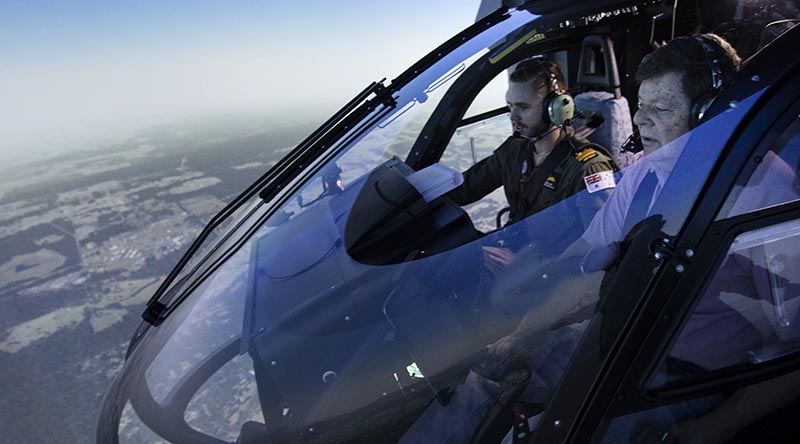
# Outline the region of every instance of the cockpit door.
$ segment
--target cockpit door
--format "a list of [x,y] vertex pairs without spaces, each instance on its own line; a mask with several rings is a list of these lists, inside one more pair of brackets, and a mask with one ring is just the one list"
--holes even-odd
[[[800,364],[800,349],[794,329],[797,319],[794,255],[800,216],[799,191],[798,116],[800,112],[800,76],[791,41],[800,37],[800,29],[794,28],[747,62],[734,83],[715,102],[716,116],[696,129],[685,150],[698,149],[697,132],[716,131],[715,123],[736,113],[742,97],[754,100],[753,105],[732,124],[737,128],[726,136],[726,142],[685,220],[678,228],[668,212],[651,216],[638,226],[640,233],[630,233],[628,250],[616,269],[616,280],[601,297],[605,298],[565,374],[549,408],[542,415],[531,442],[626,442],[652,432],[668,432],[659,427],[711,412],[729,398],[733,390],[756,382],[780,377],[783,384],[794,384]],[[742,331],[722,330],[724,345],[743,348],[742,359],[723,360],[721,347],[714,347],[714,318],[698,324],[695,317],[709,314],[703,302],[722,272],[730,274],[736,265],[760,274],[756,284],[762,296],[743,301],[741,296],[714,297],[737,322],[718,326]],[[750,328],[762,338],[758,344],[730,343]],[[695,333],[689,354],[675,352],[688,337],[693,324],[706,329]],[[704,359],[684,359],[692,353],[705,354]],[[680,198],[674,197],[671,206],[680,206]],[[765,314],[756,320],[755,307]]]

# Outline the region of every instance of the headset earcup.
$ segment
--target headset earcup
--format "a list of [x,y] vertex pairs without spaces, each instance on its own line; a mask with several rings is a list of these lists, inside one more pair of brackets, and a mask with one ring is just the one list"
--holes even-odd
[[691,128],[694,128],[699,125],[699,124],[706,112],[710,107],[717,95],[705,95],[695,102],[692,106],[690,117],[690,124]]
[[545,101],[546,108],[545,117],[549,120],[548,124],[560,126],[573,119],[575,108],[574,99],[569,94],[563,93],[551,93]]

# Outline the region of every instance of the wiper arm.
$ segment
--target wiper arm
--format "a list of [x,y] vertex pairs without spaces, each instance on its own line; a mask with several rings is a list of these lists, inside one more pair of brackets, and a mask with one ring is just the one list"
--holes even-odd
[[[371,94],[377,95],[370,101],[384,104],[390,107],[396,106],[390,90],[383,85],[385,78],[378,82],[374,82],[352,100],[289,154],[271,169],[272,176],[258,184],[263,186],[258,196],[265,201],[270,201],[289,181],[293,179],[302,168],[321,151],[327,148],[324,144],[314,151],[309,151],[312,145],[324,136],[329,134],[360,104]],[[374,107],[369,107],[363,112],[366,114],[372,111]],[[350,129],[345,126],[344,130]]]
[[[288,155],[271,168],[211,219],[168,275],[147,303],[147,307],[142,316],[145,321],[155,326],[159,324],[168,308],[169,301],[163,301],[172,284],[210,235],[217,228],[261,189],[260,197],[266,201],[275,195],[300,169],[297,163],[302,158],[304,153],[321,137],[332,129],[343,119],[355,109],[371,94],[375,93],[380,95],[387,89],[383,86],[382,82],[373,82],[304,140]],[[176,285],[185,283],[194,273],[202,261],[193,270],[180,280]],[[206,258],[216,250],[212,249],[206,256]],[[228,236],[236,230],[229,231]]]

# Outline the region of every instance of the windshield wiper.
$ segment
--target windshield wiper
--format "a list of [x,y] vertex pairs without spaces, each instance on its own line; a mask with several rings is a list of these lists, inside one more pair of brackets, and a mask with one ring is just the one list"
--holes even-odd
[[[217,228],[260,190],[259,196],[265,201],[270,200],[300,169],[301,161],[308,150],[317,140],[330,131],[362,103],[371,93],[379,94],[386,90],[382,82],[373,82],[304,140],[288,155],[271,168],[212,218],[193,242],[150,299],[142,316],[145,321],[155,326],[161,323],[164,315],[170,305],[170,300],[174,299],[174,292],[168,290],[182,286],[199,268],[206,259],[215,252],[216,248],[210,250],[191,272],[182,277],[176,284],[172,285],[175,280],[211,234]],[[216,243],[220,246],[236,230],[234,226],[224,238]],[[253,212],[242,218],[243,222]],[[177,303],[183,298],[178,298]]]

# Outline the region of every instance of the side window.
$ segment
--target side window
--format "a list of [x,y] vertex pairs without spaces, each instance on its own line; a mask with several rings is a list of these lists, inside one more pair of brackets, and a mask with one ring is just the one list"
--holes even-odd
[[487,84],[482,89],[472,102],[465,115],[465,119],[469,119],[479,115],[493,111],[499,108],[506,108],[506,103],[505,96],[508,85],[508,71],[504,71],[499,74]]
[[792,201],[800,199],[800,178],[798,174],[800,167],[800,117],[797,117],[779,137],[775,144],[760,158],[760,162],[757,167],[744,186],[737,186],[728,198],[718,219],[723,219]]
[[[704,381],[734,372],[758,368],[775,360],[800,354],[800,217],[789,221],[745,232],[736,237],[702,297],[688,318],[676,340],[650,380],[648,388],[654,390],[666,389],[668,385]],[[800,411],[800,369],[731,391],[719,392],[615,418],[606,431],[602,442],[621,442],[630,439],[634,442],[795,442],[796,418]]]
[[[465,114],[464,122],[472,122],[458,128],[448,144],[440,160],[441,163],[457,171],[465,171],[476,163],[492,154],[512,132],[507,110],[502,112],[506,107],[505,94],[508,84],[508,74],[504,71],[499,74],[481,90]],[[496,217],[499,211],[509,205],[501,187],[483,199],[465,208],[477,229],[486,232],[496,229]]]
[[439,162],[458,171],[463,171],[479,161],[487,157],[511,134],[512,130],[508,115],[505,93],[508,86],[508,73],[504,70],[482,88],[464,115],[461,126],[457,129],[447,146]]
[[[699,372],[711,371],[742,364],[758,364],[800,350],[800,318],[798,312],[800,301],[800,218],[789,221],[744,232],[734,239],[703,294],[673,345],[661,369],[667,373],[670,366],[681,365]],[[794,201],[800,199],[798,168],[800,160],[800,118],[795,118],[761,157],[757,166],[750,176],[740,181],[745,186],[736,186],[729,196],[721,214],[727,218]]]
[[658,386],[662,382],[744,364],[760,364],[800,350],[800,218],[743,233],[736,237],[702,297],[694,309],[670,350],[661,370],[665,376],[656,378],[653,385]]

